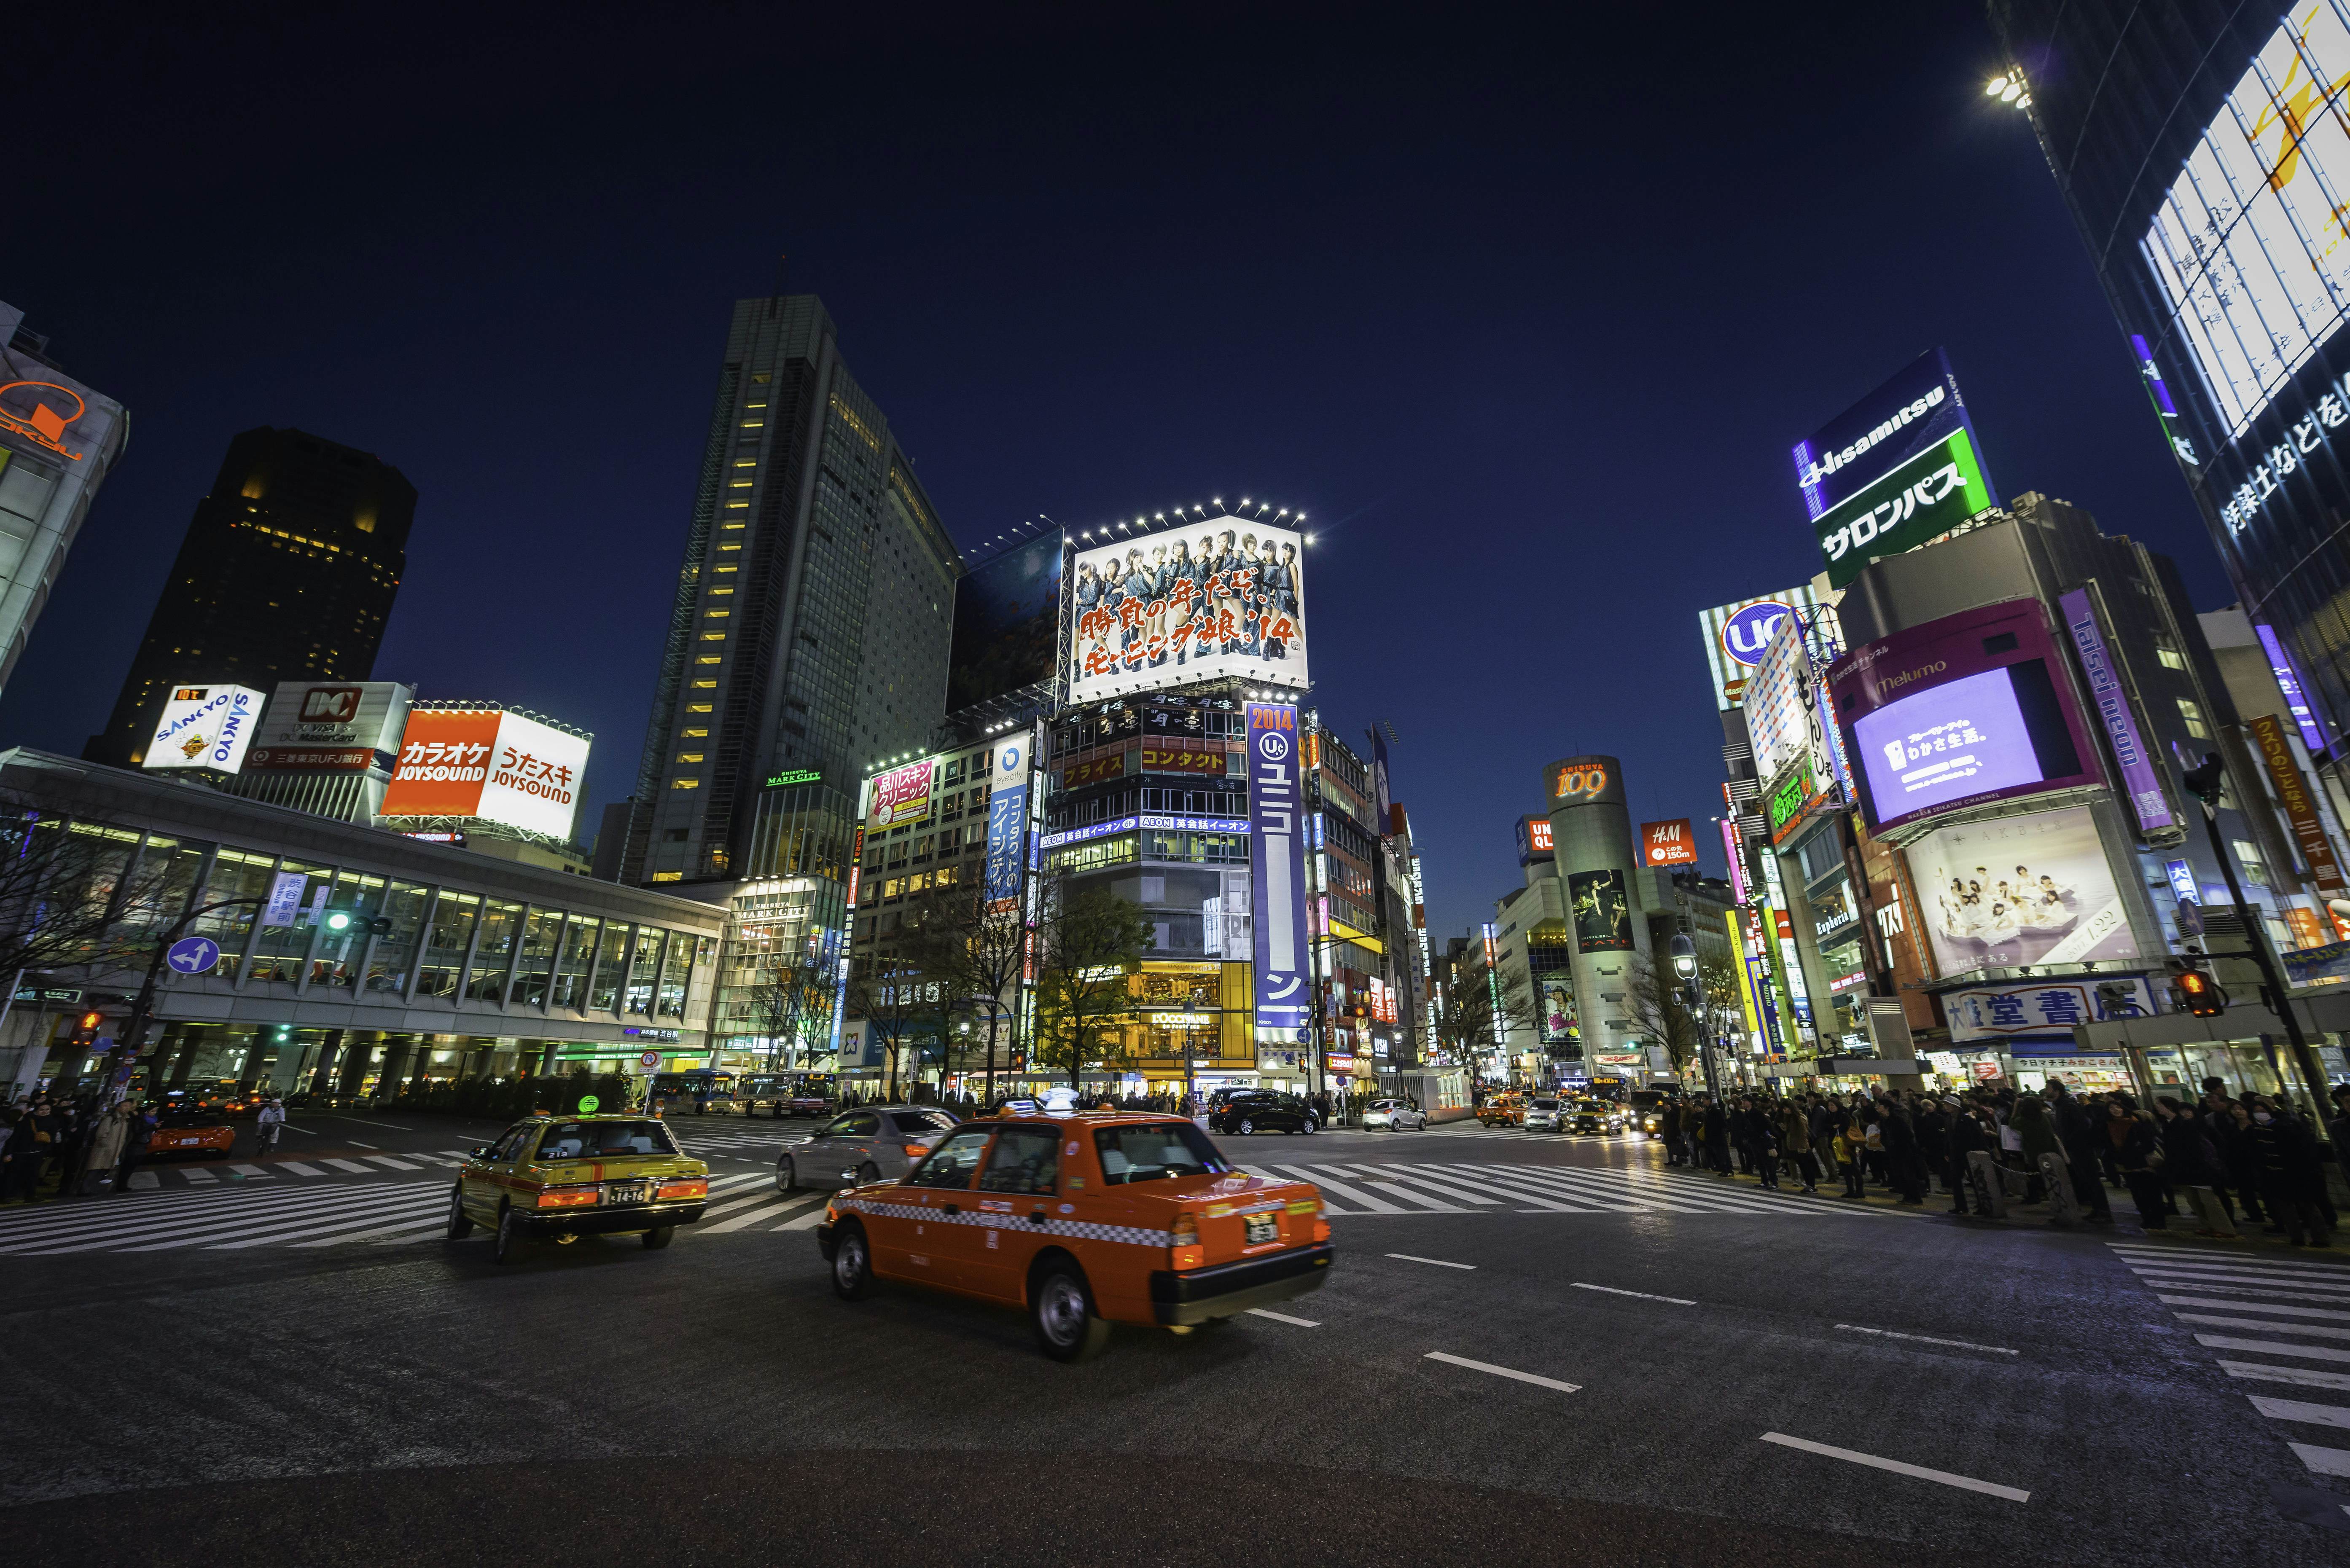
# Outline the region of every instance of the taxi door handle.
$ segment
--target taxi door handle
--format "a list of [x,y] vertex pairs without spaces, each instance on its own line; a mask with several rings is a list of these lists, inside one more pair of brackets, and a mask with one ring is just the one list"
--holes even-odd
[[1047,1222],[1045,1210],[1040,1209],[1031,1211],[1028,1217],[1031,1223],[1039,1226],[1045,1226]]
[[943,1212],[951,1215],[960,1213],[960,1206],[951,1203],[943,1205]]

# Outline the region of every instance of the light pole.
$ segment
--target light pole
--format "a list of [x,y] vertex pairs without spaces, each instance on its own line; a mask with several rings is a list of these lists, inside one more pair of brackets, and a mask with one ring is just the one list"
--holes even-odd
[[1710,1095],[1718,1096],[1711,1042],[1707,1035],[1702,984],[1698,979],[1699,962],[1692,939],[1687,932],[1676,932],[1669,940],[1669,954],[1679,992],[1679,1000],[1686,1006],[1696,1027],[1699,1048]]

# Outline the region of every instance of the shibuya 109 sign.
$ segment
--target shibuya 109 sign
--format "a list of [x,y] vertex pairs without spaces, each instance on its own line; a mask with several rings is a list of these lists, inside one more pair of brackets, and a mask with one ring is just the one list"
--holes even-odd
[[570,836],[590,740],[504,709],[424,709],[411,711],[380,813],[380,816],[473,818],[559,838]]
[[1227,515],[1076,552],[1067,573],[1070,640],[1063,654],[1070,703],[1080,703],[1226,676],[1298,690],[1309,685],[1303,578],[1303,535],[1291,528]]

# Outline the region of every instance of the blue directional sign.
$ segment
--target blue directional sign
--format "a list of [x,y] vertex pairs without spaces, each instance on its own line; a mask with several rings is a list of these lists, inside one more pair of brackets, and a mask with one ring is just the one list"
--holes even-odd
[[174,971],[192,976],[207,973],[213,968],[222,953],[217,942],[203,937],[187,937],[174,943],[167,952],[166,961]]

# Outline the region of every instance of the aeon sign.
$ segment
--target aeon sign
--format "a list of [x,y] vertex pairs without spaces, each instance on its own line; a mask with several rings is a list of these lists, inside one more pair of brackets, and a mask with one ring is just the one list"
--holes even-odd
[[1724,654],[1736,664],[1749,668],[1758,665],[1779,623],[1792,611],[1792,606],[1777,601],[1764,601],[1744,607],[1724,621],[1720,638]]

